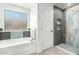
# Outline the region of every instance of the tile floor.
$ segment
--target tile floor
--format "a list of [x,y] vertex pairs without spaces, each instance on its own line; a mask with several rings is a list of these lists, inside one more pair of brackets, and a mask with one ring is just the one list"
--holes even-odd
[[[22,46],[16,46],[16,47],[6,48],[5,50],[4,49],[0,49],[0,55],[27,55],[28,54],[27,49],[25,48],[26,47],[26,45],[22,45]],[[39,53],[33,53],[29,55],[71,55],[61,50],[56,47],[50,48],[43,51]],[[20,48],[23,48],[23,49],[20,49]],[[19,50],[17,48],[19,48]],[[28,51],[30,51],[29,49]],[[16,48],[14,49],[14,48]],[[17,52],[15,53],[15,52]],[[23,47],[24,47],[24,48]]]
[[54,48],[50,48],[43,51],[39,53],[34,53],[31,55],[71,55],[61,50],[56,47],[52,47]]

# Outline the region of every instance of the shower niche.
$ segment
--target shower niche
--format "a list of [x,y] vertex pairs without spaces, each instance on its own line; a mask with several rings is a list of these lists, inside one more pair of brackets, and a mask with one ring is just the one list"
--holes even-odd
[[58,8],[59,7],[54,6],[54,46],[58,45],[64,42],[64,36],[63,38],[64,34],[63,36],[64,31],[63,33],[64,27],[63,29],[64,25],[64,21],[63,16],[64,18],[63,12],[64,14],[63,10]]
[[62,30],[62,26],[61,19],[57,19],[57,29],[55,30]]

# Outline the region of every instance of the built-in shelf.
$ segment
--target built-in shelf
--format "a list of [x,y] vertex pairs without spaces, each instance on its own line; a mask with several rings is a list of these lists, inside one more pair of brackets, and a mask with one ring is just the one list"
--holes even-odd
[[63,30],[61,28],[57,28],[56,30]]
[[55,30],[62,30],[61,25],[62,27],[61,19],[58,19],[57,22],[57,29]]
[[57,31],[61,31],[61,29],[57,29]]
[[57,21],[57,25],[63,25],[58,21]]
[[63,24],[59,23],[57,23],[58,26],[59,24],[59,26]]

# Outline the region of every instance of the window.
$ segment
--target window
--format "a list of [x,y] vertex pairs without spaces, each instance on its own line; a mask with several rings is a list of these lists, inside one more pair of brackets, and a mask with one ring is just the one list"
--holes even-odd
[[27,30],[27,14],[22,13],[14,11],[8,10],[4,10],[4,15],[5,19],[4,17],[5,23],[5,30]]

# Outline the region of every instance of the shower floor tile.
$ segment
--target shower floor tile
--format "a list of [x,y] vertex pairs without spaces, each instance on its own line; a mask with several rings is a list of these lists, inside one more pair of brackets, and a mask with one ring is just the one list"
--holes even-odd
[[78,55],[79,53],[79,49],[75,48],[70,45],[66,44],[61,44],[57,46],[61,48],[62,48],[68,51]]

